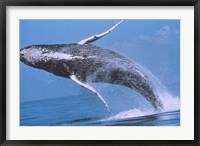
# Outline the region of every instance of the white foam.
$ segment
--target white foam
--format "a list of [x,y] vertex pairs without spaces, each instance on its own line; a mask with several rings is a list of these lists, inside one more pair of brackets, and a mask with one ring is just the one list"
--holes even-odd
[[163,107],[162,112],[172,111],[179,110],[180,110],[180,97],[174,96],[169,92],[167,88],[163,85],[157,77],[153,75],[153,73],[143,66],[142,66],[138,64],[139,67],[142,68],[143,72],[144,70],[145,72],[148,76],[149,80],[150,80],[154,87],[154,91],[163,104],[164,108]]
[[163,110],[162,110],[163,112],[170,111],[180,110],[180,99],[179,97],[175,97],[171,95],[171,94],[167,92],[164,92],[159,94],[159,98],[163,104],[164,106]]
[[161,110],[163,111],[155,111],[153,108],[151,109],[142,110],[138,109],[133,109],[125,111],[123,111],[117,114],[106,119],[103,119],[103,121],[108,120],[114,120],[125,119],[130,118],[139,117],[155,114],[162,112],[166,112],[180,110],[180,98],[178,97],[174,97],[170,94],[166,92],[164,93],[163,93],[159,95],[159,99],[160,99],[164,106],[165,107]]
[[152,111],[148,111],[147,113],[147,111],[143,111],[138,109],[130,109],[132,110],[123,111],[117,114],[106,119],[102,119],[102,121],[111,120],[125,119],[130,118],[139,117],[153,114],[153,112]]

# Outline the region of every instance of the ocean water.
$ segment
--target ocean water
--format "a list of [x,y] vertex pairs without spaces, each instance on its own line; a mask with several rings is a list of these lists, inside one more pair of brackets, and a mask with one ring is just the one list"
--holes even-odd
[[[109,96],[109,98],[105,98],[111,110],[111,113],[109,113],[103,103],[93,94],[89,92],[85,94],[70,96],[59,97],[48,99],[40,100],[25,102],[21,102],[20,107],[20,125],[23,126],[180,126],[180,102],[178,97],[173,97],[167,93],[162,93],[160,98],[164,104],[164,109],[159,111],[155,111],[147,101],[141,97],[134,91],[130,94],[130,89],[117,86],[113,86],[115,93]],[[113,85],[101,85],[98,89],[105,87],[111,86]],[[104,94],[107,94],[108,90],[107,90]],[[126,98],[125,96],[131,96]],[[124,90],[119,90],[121,88]],[[121,95],[119,94],[121,91]]]

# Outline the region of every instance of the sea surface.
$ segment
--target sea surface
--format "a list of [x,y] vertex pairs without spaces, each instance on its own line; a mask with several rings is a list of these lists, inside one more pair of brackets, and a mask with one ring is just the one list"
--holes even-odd
[[[152,110],[147,110],[134,108],[121,111],[116,110],[115,108],[111,108],[111,113],[109,113],[102,103],[92,94],[88,94],[84,96],[78,95],[74,96],[60,97],[49,99],[41,100],[26,102],[22,102],[20,106],[20,126],[180,126],[180,110],[178,109],[170,111],[155,111],[150,108]],[[176,102],[177,102],[177,99],[171,99]],[[117,105],[112,107],[118,107]],[[120,106],[120,102],[118,105]]]

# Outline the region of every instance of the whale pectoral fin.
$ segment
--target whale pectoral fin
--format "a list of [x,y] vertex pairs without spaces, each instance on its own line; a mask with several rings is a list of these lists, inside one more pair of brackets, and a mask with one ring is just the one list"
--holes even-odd
[[101,95],[91,86],[88,84],[82,82],[77,79],[75,75],[71,75],[70,78],[72,80],[81,86],[89,90],[99,97],[100,99],[104,104],[105,105],[109,112],[110,114],[110,110],[108,105]]
[[101,38],[109,33],[113,30],[124,21],[122,20],[116,24],[111,28],[104,32],[100,34],[96,34],[96,35],[90,37],[80,41],[77,43],[81,45],[90,43],[95,41]]

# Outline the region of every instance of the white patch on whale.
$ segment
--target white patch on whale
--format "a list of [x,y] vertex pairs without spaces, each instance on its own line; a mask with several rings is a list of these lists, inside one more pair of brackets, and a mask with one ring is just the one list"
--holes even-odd
[[[23,53],[26,55],[26,60],[27,60],[32,63],[34,64],[39,61],[43,61],[46,62],[53,59],[60,60],[68,60],[81,59],[94,58],[97,56],[89,56],[85,57],[79,56],[75,56],[70,54],[57,52],[50,52],[44,53],[45,51],[44,49],[36,48],[34,49],[30,51],[30,50],[26,52]],[[26,51],[25,49],[24,51]]]
[[59,59],[59,60],[62,59],[69,60],[78,59],[76,58],[81,59],[85,59],[81,56],[73,56],[69,54],[54,52],[56,53],[51,53],[45,54],[42,56],[50,58]]

